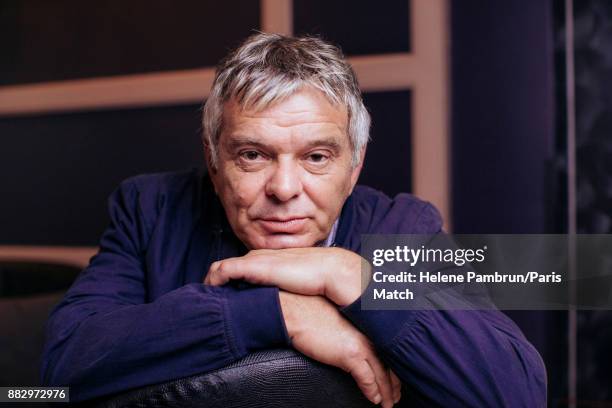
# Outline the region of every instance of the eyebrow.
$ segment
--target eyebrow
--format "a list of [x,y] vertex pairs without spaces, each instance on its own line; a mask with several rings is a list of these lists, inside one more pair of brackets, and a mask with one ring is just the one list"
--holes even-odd
[[233,151],[245,146],[252,146],[264,149],[266,148],[266,145],[258,141],[258,139],[247,137],[243,137],[239,136],[227,142],[228,149]]
[[[246,136],[235,136],[233,139],[227,142],[227,146],[231,151],[236,150],[245,146],[251,146],[259,148],[263,150],[269,149],[269,146],[261,142],[258,138],[254,138]],[[305,150],[310,149],[316,147],[326,147],[336,152],[340,151],[341,146],[333,137],[327,137],[310,141],[305,145]]]

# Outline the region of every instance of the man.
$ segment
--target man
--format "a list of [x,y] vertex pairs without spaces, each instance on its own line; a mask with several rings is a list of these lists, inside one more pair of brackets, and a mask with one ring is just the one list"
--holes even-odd
[[100,250],[50,317],[42,371],[45,384],[70,385],[72,398],[80,400],[218,369],[258,349],[281,346],[292,347],[314,359],[349,371],[367,398],[388,408],[399,400],[402,382],[411,401],[444,406],[545,406],[545,371],[539,355],[510,320],[497,311],[367,311],[360,308],[361,282],[360,234],[368,233],[437,233],[442,229],[439,215],[432,206],[404,193],[392,200],[378,191],[356,185],[369,136],[369,115],[363,105],[356,78],[339,49],[319,39],[258,34],[251,37],[220,64],[202,119],[208,174],[198,171],[141,176],[125,181],[109,200],[111,223],[100,242]]

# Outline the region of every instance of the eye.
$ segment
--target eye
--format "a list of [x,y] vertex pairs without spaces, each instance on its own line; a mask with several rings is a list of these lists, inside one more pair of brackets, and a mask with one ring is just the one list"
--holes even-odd
[[262,158],[262,155],[258,152],[253,150],[249,150],[240,153],[240,157],[245,160],[250,161],[255,161]]
[[312,163],[319,164],[325,163],[329,158],[328,156],[323,153],[319,152],[315,152],[310,154],[307,156],[308,161]]
[[262,169],[269,163],[270,157],[264,152],[258,150],[250,149],[245,149],[238,152],[236,157],[235,162],[238,167],[244,171],[257,171]]

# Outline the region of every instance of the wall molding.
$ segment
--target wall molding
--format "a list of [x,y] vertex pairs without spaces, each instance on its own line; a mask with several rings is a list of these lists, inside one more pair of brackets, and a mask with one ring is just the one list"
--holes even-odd
[[[214,79],[214,68],[182,70],[164,72],[50,82],[0,87],[0,116],[13,116],[67,112],[102,109],[114,109],[197,103],[201,103],[208,95]],[[363,91],[381,91],[411,88],[419,75],[414,58],[410,53],[389,54],[361,56],[349,58],[349,62],[354,67]]]
[[19,246],[7,245],[5,246],[0,246],[0,261],[22,261],[72,265],[82,268],[88,266],[90,258],[97,253],[98,247],[73,246]]
[[115,109],[192,103],[200,101],[207,95],[214,79],[214,68],[208,68],[108,77],[48,82],[42,83],[0,87],[0,116],[13,116],[104,109]]

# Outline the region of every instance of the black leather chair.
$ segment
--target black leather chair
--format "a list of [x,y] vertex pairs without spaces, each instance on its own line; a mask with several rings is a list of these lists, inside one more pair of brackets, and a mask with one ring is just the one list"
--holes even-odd
[[[319,363],[289,349],[263,351],[252,354],[239,361],[215,371],[138,389],[70,406],[79,406],[105,408],[132,407],[206,407],[210,408],[255,407],[302,407],[306,408],[343,407],[359,408],[373,406],[363,395],[350,375],[339,369]],[[30,386],[39,385],[38,372],[44,336],[44,325],[52,307],[56,305],[81,269],[73,266],[22,262],[0,262],[0,320],[3,326],[0,339],[0,385],[6,386],[13,385]],[[35,403],[36,407],[49,406],[66,406],[66,404],[47,404]]]
[[80,271],[78,266],[34,262],[4,261],[0,263],[0,322],[2,326],[0,330],[0,386],[40,386],[39,377],[40,358],[44,341],[44,327],[50,311],[62,298],[65,291],[71,284]]
[[270,350],[252,354],[237,362],[215,371],[156,385],[149,386],[119,394],[111,397],[88,402],[84,405],[100,408],[139,407],[189,407],[224,408],[295,407],[312,408],[335,407],[357,408],[374,406],[363,395],[350,375],[336,368],[318,363],[292,350]]

